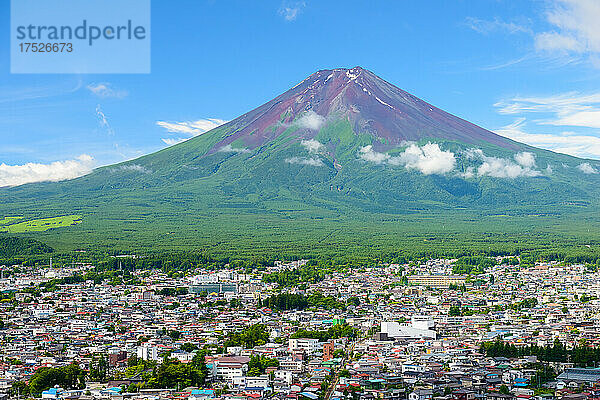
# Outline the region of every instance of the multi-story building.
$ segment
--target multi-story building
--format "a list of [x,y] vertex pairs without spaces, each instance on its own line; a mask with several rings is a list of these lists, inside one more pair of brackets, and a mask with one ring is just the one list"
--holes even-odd
[[447,288],[450,284],[459,285],[463,285],[466,281],[466,277],[459,275],[408,275],[407,278],[409,283],[413,285],[423,286],[438,287],[443,287]]
[[309,355],[313,354],[322,349],[322,345],[320,344],[318,339],[299,338],[295,339],[290,339],[288,347],[290,351],[301,349],[305,351]]
[[331,360],[334,356],[333,356],[335,345],[334,340],[330,340],[324,344],[323,347],[323,361],[327,361]]

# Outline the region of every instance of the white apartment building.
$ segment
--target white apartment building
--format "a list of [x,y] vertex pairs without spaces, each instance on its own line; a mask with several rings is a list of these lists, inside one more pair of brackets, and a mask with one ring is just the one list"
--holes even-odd
[[158,352],[156,348],[157,347],[149,346],[139,346],[137,349],[137,357],[143,360],[158,360]]
[[215,375],[219,378],[223,379],[233,384],[234,379],[245,376],[248,368],[249,357],[237,356],[235,357],[223,357],[214,361],[213,366],[215,369]]
[[303,365],[302,361],[298,360],[282,360],[284,361],[280,361],[280,365],[279,366],[280,370],[292,372],[290,373],[302,373],[303,371]]
[[318,339],[297,338],[299,339],[290,339],[288,348],[291,351],[300,349],[305,351],[307,354],[311,355],[317,352],[322,350],[322,345]]
[[293,378],[294,374],[291,371],[287,370],[282,370],[280,369],[273,372],[276,379],[279,379],[283,381],[289,385],[293,382]]

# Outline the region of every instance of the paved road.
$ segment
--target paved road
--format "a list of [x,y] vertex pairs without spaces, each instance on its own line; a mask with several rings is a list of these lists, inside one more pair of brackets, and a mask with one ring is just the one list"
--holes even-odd
[[330,387],[328,392],[324,399],[325,400],[330,400],[331,397],[333,393],[337,387],[339,380],[339,372],[344,369],[345,369],[346,365],[348,362],[354,351],[355,346],[357,343],[359,339],[357,337],[357,340],[352,342],[350,349],[351,350],[347,353],[348,357],[344,359],[341,366],[336,374],[335,379],[331,386]]

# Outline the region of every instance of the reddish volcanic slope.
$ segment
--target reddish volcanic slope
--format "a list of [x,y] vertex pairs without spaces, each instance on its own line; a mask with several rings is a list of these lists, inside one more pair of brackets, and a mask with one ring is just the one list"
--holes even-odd
[[[357,67],[350,69],[341,68],[316,72],[294,87],[271,101],[239,117],[228,124],[236,131],[216,146],[223,146],[241,138],[247,147],[254,148],[275,138],[283,132],[289,124],[306,112],[311,111],[330,120],[342,118],[347,118],[352,125],[355,133],[368,133],[385,140],[389,147],[397,146],[404,141],[414,141],[426,138],[436,138],[459,141],[468,144],[489,143],[508,149],[518,149],[518,144],[506,138],[489,131],[437,108],[385,81],[366,69]],[[307,129],[300,130],[301,137],[311,138],[318,133]]]

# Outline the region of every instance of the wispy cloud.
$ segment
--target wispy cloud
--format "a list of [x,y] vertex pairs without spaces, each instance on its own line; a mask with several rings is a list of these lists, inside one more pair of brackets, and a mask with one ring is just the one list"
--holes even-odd
[[310,153],[317,154],[324,151],[325,149],[325,145],[314,139],[309,139],[311,140],[303,140],[301,141],[301,145],[306,148],[306,150]]
[[219,119],[213,118],[206,119],[202,119],[194,121],[175,122],[157,121],[156,124],[170,132],[177,133],[184,133],[195,136],[200,135],[209,131],[227,122],[227,121]]
[[285,1],[279,10],[279,15],[283,17],[287,21],[295,21],[298,16],[306,6],[306,3],[303,1],[297,1],[293,2]]
[[192,121],[175,122],[159,121],[155,123],[162,128],[166,129],[168,132],[188,135],[188,137],[180,138],[162,138],[161,140],[168,145],[173,145],[184,141],[192,137],[200,135],[205,133],[229,121],[225,120],[214,118],[209,118]]
[[526,97],[518,96],[498,102],[493,105],[498,108],[498,112],[502,114],[517,114],[526,112],[551,113],[561,117],[566,116],[581,111],[600,111],[600,93],[583,94],[576,92],[568,92],[550,96],[532,96]]
[[480,68],[481,70],[486,71],[490,71],[497,70],[517,65],[531,58],[532,58],[530,54],[514,59],[496,64],[485,66]]
[[532,29],[527,26],[513,22],[507,22],[497,18],[493,20],[486,20],[473,17],[467,17],[465,22],[468,27],[479,33],[484,34],[499,32],[503,32],[511,34],[522,33],[532,33]]
[[496,131],[497,133],[519,142],[528,144],[537,147],[553,151],[578,157],[600,159],[600,138],[595,136],[576,134],[572,132],[563,132],[559,134],[546,134],[529,133],[525,131],[525,119],[521,118],[510,124]]
[[141,165],[137,164],[130,164],[126,165],[123,165],[115,168],[111,168],[109,172],[117,172],[122,171],[140,173],[146,174],[150,174],[152,171],[149,169]]
[[93,83],[86,86],[86,87],[90,92],[98,97],[103,98],[123,98],[129,95],[127,91],[114,88],[110,83]]
[[558,52],[577,55],[589,58],[594,65],[600,50],[600,14],[600,3],[596,0],[553,0],[551,9],[546,14],[547,22],[552,26],[552,30],[541,32],[535,35],[535,45],[537,50],[545,52]]
[[189,140],[189,138],[161,138],[162,141],[169,146],[170,146]]
[[248,149],[243,147],[235,147],[235,148],[230,144],[227,145],[222,147],[218,150],[219,152],[232,153],[249,153],[252,151]]
[[[544,133],[540,134],[528,132],[526,126],[530,121],[537,125],[536,130],[548,130],[543,126],[559,126],[596,129],[600,128],[600,93],[582,94],[575,92],[570,92],[557,95],[542,97],[517,97],[499,102],[495,104],[500,114],[520,116],[512,123],[495,131],[514,140],[535,146],[579,157],[600,158],[600,137],[591,135],[567,131],[556,134]],[[529,120],[529,116],[534,117]]]
[[585,50],[585,45],[573,37],[566,36],[555,32],[545,32],[535,35],[535,43],[536,49],[546,51],[558,51],[581,52]]
[[555,120],[551,120],[543,123],[547,124],[559,126],[573,126],[595,128],[600,128],[600,110],[595,111],[584,111],[578,112],[564,116]]
[[105,130],[107,134],[112,136],[115,133],[106,115],[102,110],[100,105],[98,104],[95,111],[99,122],[99,125]]
[[292,157],[290,158],[284,159],[286,163],[312,166],[321,167],[325,165],[321,159],[309,157]]
[[86,154],[85,153],[73,160],[59,161],[53,162],[49,164],[31,163],[20,165],[14,165],[0,164],[0,187],[24,185],[22,184],[40,182],[50,181],[54,182],[76,178],[87,174],[91,172],[94,166],[94,161],[92,157]]
[[83,83],[82,82],[81,78],[77,78],[74,82],[70,80],[59,83],[59,84],[47,86],[37,85],[29,87],[18,87],[20,88],[4,87],[0,87],[0,103],[8,102],[12,103],[20,101],[26,101],[47,98],[56,97],[74,93],[81,89]]
[[465,20],[465,25],[477,32],[485,35],[494,33],[517,34],[525,34],[530,37],[532,50],[522,58],[486,68],[484,69],[497,69],[505,66],[509,66],[529,58],[536,58],[543,61],[545,68],[549,65],[556,67],[584,62],[588,62],[596,68],[600,68],[600,16],[600,3],[596,0],[549,0],[544,2],[538,2],[539,14],[544,15],[548,26],[542,29],[534,29],[530,21],[519,22],[505,21],[499,18],[488,20],[470,17]]

